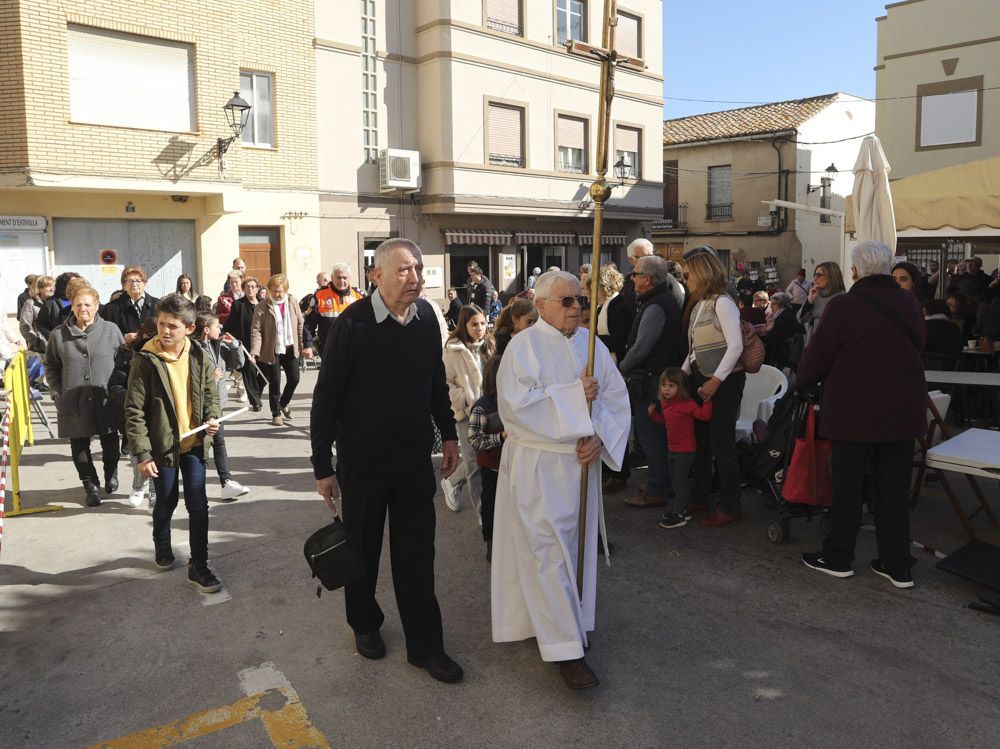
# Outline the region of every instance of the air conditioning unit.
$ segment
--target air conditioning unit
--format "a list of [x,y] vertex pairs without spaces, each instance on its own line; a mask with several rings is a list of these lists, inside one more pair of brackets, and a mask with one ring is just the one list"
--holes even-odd
[[419,190],[420,170],[420,155],[418,151],[394,149],[382,149],[379,156],[380,192],[390,192],[398,190]]

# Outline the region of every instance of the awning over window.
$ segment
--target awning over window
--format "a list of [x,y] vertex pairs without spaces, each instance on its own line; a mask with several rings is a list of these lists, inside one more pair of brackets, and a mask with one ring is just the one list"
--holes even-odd
[[511,232],[497,231],[465,230],[444,230],[445,245],[508,245],[512,243],[513,234]]
[[[624,246],[628,243],[626,235],[618,234],[604,234],[602,237],[602,246]],[[579,244],[587,246],[593,246],[593,238],[592,234],[579,234]]]
[[572,233],[542,232],[516,232],[515,237],[517,244],[565,245],[574,243],[575,237]]

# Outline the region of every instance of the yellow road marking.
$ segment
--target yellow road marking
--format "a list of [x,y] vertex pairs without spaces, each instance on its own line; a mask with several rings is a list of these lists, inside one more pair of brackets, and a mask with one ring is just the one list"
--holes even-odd
[[233,704],[199,712],[165,725],[147,729],[89,747],[89,749],[160,749],[173,746],[247,722],[260,718],[273,745],[285,749],[329,749],[329,745],[321,732],[312,725],[295,691],[289,687],[279,687],[249,696]]

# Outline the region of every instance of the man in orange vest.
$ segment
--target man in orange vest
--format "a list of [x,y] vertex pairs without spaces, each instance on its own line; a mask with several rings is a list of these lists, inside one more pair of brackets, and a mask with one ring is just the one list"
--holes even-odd
[[319,343],[319,350],[322,352],[326,335],[335,320],[350,304],[363,298],[362,292],[351,286],[351,269],[346,263],[336,263],[332,269],[330,282],[325,288],[318,290],[315,294],[314,307],[318,322],[317,334]]

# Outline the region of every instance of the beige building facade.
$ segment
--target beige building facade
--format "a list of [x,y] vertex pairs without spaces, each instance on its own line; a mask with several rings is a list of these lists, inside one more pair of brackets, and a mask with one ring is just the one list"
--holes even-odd
[[[323,265],[347,261],[356,271],[369,263],[376,244],[391,236],[409,236],[424,248],[429,297],[443,298],[448,287],[465,285],[467,262],[477,260],[501,292],[519,291],[532,267],[558,266],[574,271],[590,257],[593,208],[587,191],[594,174],[599,68],[595,61],[569,53],[559,41],[569,37],[600,45],[603,2],[570,0],[458,0],[445,4],[424,0],[407,3],[361,0],[346,9],[317,5],[315,46],[318,94],[319,194]],[[661,213],[662,54],[660,0],[629,0],[619,4],[619,49],[645,61],[643,72],[618,71],[610,135],[610,164],[624,157],[629,169],[624,187],[616,187],[606,209],[604,257],[623,264],[625,245]],[[385,149],[401,152],[420,180],[396,186],[386,185],[380,173]]]
[[[151,276],[148,290],[156,296],[173,290],[179,273],[191,275],[199,292],[218,296],[233,258],[245,253],[250,270],[258,275],[286,272],[295,289],[310,289],[320,263],[315,125],[316,104],[313,0],[282,1],[280,14],[269,0],[241,2],[238,34],[218,20],[231,17],[234,4],[220,0],[157,2],[153,0],[0,0],[0,245],[4,306],[11,307],[10,290],[24,288],[20,278],[29,272],[80,271],[106,296],[118,286],[118,275],[124,265],[141,264]],[[220,160],[217,141],[233,136],[222,108],[237,91],[252,105],[248,126]]]
[[886,5],[886,15],[877,19],[878,37],[876,75],[877,112],[876,128],[892,168],[891,177],[896,179],[964,163],[1000,156],[1000,43],[1000,14],[996,3],[985,0],[911,0]]
[[[665,121],[663,134],[664,188],[663,219],[653,224],[653,240],[659,254],[678,261],[686,250],[706,244],[717,249],[735,277],[740,266],[785,289],[802,266],[810,273],[815,265],[826,260],[841,261],[843,219],[810,212],[810,207],[841,211],[854,183],[851,172],[861,139],[873,129],[874,104],[842,92],[827,95],[693,116]],[[778,199],[802,208],[772,208],[764,202]]]

